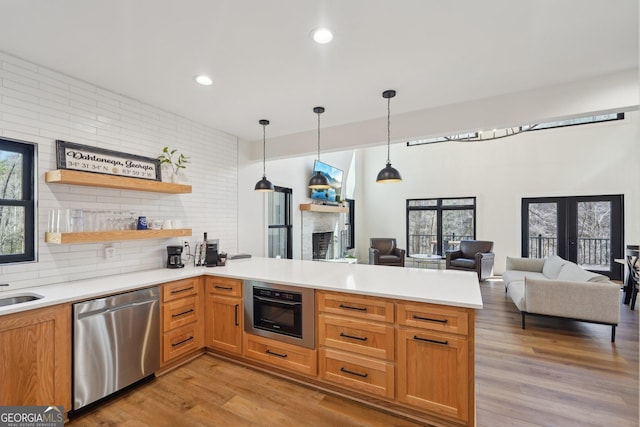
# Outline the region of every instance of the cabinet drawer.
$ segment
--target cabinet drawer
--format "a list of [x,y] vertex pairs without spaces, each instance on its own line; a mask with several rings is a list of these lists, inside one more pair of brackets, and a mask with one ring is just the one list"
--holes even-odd
[[163,334],[162,343],[162,361],[165,363],[177,357],[185,355],[202,347],[199,332],[198,324],[192,324]]
[[191,278],[168,283],[167,283],[162,286],[162,301],[165,302],[170,301],[199,293],[200,278]]
[[233,296],[238,297],[242,297],[242,280],[219,277],[206,277],[205,281],[208,293],[212,293],[220,295]]
[[397,318],[398,324],[413,327],[463,335],[468,335],[469,314],[466,309],[462,308],[447,306],[441,306],[430,304],[413,304],[397,303]]
[[394,364],[392,363],[349,354],[329,349],[324,348],[320,350],[320,375],[324,380],[338,384],[363,392],[391,399],[393,399],[395,394],[394,385]]
[[320,345],[351,351],[364,355],[390,360],[394,360],[394,327],[391,325],[374,323],[361,320],[335,316],[324,314],[320,314],[318,328]]
[[190,323],[198,322],[201,316],[200,309],[200,295],[192,295],[188,297],[164,303],[162,307],[163,325],[163,333]]
[[392,323],[394,322],[394,303],[390,301],[380,298],[319,291],[317,294],[317,304],[318,312],[337,314],[377,321]]
[[317,376],[317,355],[316,350],[300,347],[245,333],[244,336],[244,355],[249,358],[270,364],[288,370],[308,375]]

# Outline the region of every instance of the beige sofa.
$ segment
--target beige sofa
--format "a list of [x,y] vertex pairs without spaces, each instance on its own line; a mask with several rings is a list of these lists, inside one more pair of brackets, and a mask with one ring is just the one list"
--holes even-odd
[[588,322],[612,325],[611,342],[615,342],[615,329],[620,319],[620,286],[610,282],[606,276],[584,270],[576,264],[554,255],[545,259],[507,257],[506,270],[502,275],[506,291],[522,315],[522,328],[525,329],[525,315],[530,314],[568,318]]

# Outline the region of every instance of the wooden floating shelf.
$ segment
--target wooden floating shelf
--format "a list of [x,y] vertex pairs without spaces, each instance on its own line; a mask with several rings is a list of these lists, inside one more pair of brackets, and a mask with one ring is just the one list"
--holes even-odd
[[109,175],[71,170],[59,169],[45,172],[45,182],[52,183],[75,185],[143,191],[176,194],[181,194],[192,193],[192,187],[188,185],[125,177],[113,175]]
[[349,210],[348,207],[338,206],[325,205],[315,204],[300,204],[299,207],[300,211],[322,212],[325,213],[348,213]]
[[140,240],[145,239],[155,239],[192,236],[192,229],[169,229],[165,230],[132,230],[110,231],[88,232],[53,233],[45,232],[45,243],[62,244],[85,243],[91,243],[109,241]]

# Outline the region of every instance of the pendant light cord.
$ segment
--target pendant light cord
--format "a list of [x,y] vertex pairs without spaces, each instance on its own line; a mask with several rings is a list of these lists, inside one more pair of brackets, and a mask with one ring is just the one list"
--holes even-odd
[[320,159],[320,114],[322,113],[318,112],[317,115],[317,120],[318,124],[317,131],[317,149],[318,153],[317,157],[319,161]]
[[387,125],[388,149],[387,160],[387,164],[391,163],[390,162],[390,99],[392,98],[387,98],[388,104]]
[[266,176],[266,125],[262,125],[263,127],[263,178],[267,177]]

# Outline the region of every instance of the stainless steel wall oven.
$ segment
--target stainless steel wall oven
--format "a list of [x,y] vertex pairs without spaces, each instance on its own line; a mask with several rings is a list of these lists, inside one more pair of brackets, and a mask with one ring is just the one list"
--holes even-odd
[[313,289],[246,280],[244,284],[244,305],[245,327],[246,332],[284,342],[309,348],[315,348],[315,329],[314,318],[315,298]]

